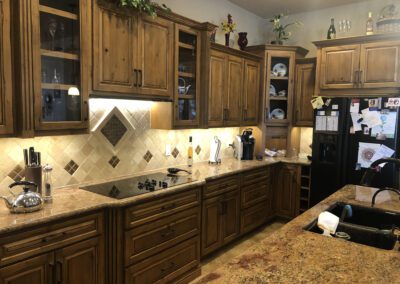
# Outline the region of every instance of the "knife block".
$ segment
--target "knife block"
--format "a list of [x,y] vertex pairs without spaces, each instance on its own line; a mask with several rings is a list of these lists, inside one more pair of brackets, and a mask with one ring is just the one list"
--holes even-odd
[[27,166],[25,169],[25,180],[28,181],[35,183],[37,185],[37,189],[33,187],[30,187],[30,190],[36,192],[40,194],[42,194],[42,166]]

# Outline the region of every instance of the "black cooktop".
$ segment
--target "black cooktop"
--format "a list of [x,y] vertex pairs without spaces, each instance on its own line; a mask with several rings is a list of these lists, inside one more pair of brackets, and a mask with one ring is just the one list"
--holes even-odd
[[159,190],[165,189],[170,187],[192,182],[195,181],[191,175],[169,175],[161,172],[152,174],[130,178],[123,179],[105,183],[87,186],[81,188],[81,189],[95,193],[105,196],[110,197],[117,199],[122,199],[139,195]]

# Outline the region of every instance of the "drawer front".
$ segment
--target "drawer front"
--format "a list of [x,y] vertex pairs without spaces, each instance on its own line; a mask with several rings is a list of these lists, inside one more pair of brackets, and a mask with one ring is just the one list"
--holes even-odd
[[125,265],[132,264],[166,249],[176,244],[195,236],[199,234],[200,230],[200,207],[195,207],[195,208],[183,211],[175,215],[166,217],[133,229],[125,233],[125,241],[126,245],[125,252]]
[[184,276],[187,273],[198,267],[200,258],[199,250],[199,238],[197,237],[180,244],[153,257],[138,263],[125,270],[125,283],[135,284],[158,283],[169,283]]
[[270,168],[268,167],[264,167],[262,168],[246,172],[242,174],[242,185],[244,186],[256,183],[270,178]]
[[267,220],[268,216],[268,205],[265,201],[255,206],[242,211],[241,216],[241,234],[243,234],[252,230],[263,224]]
[[247,187],[242,187],[241,192],[241,208],[246,208],[259,202],[268,198],[269,196],[269,191],[270,187],[269,184],[270,180],[265,180],[265,181],[245,186]]
[[60,221],[56,224],[42,225],[37,229],[29,230],[26,229],[22,231],[11,233],[6,236],[1,238],[0,244],[1,248],[0,253],[0,265],[4,265],[16,261],[41,253],[60,248],[75,242],[102,234],[103,230],[103,213],[99,213],[86,216]]
[[167,197],[163,197],[153,201],[147,202],[130,207],[125,210],[125,227],[127,229],[142,225],[155,220],[178,212],[193,207],[200,205],[200,188],[196,188],[180,193],[171,195]]
[[219,195],[223,193],[235,190],[240,187],[240,177],[238,176],[230,176],[232,177],[222,178],[220,179],[207,182],[203,192],[203,198],[207,198]]

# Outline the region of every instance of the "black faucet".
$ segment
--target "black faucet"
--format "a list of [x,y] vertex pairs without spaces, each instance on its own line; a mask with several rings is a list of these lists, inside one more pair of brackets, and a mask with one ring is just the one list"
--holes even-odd
[[382,188],[376,191],[373,196],[372,198],[371,207],[374,207],[375,203],[375,199],[378,194],[383,191],[392,191],[396,193],[400,196],[400,190],[392,188],[385,187],[387,188]]
[[360,185],[365,186],[370,186],[372,180],[376,173],[379,172],[380,168],[381,167],[377,167],[382,163],[393,163],[397,165],[398,166],[400,166],[400,159],[390,158],[383,158],[377,160],[370,165],[370,168],[367,169],[362,178],[360,182]]

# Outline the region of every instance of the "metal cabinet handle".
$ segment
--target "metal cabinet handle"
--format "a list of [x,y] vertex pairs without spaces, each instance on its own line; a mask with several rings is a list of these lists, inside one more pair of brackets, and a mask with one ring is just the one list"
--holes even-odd
[[135,69],[133,71],[134,78],[135,77],[133,86],[136,87],[138,87],[138,83],[137,85],[138,79],[138,71],[139,70]]
[[358,72],[360,71],[356,70],[355,69],[354,74],[353,86],[358,87],[358,83],[359,79]]
[[363,70],[360,70],[359,73],[359,83],[361,86],[362,88],[364,84],[362,74],[363,76]]
[[229,109],[226,109],[226,120],[229,120]]
[[57,284],[62,283],[63,279],[63,270],[62,272],[63,267],[62,262],[58,261],[56,263],[56,278]]
[[269,109],[267,106],[265,109],[265,113],[264,122],[266,123],[268,121],[269,115]]
[[143,76],[142,71],[143,70],[138,70],[139,76],[140,74],[139,80],[138,87],[142,87]]
[[223,121],[226,121],[226,110],[224,107],[223,112]]

